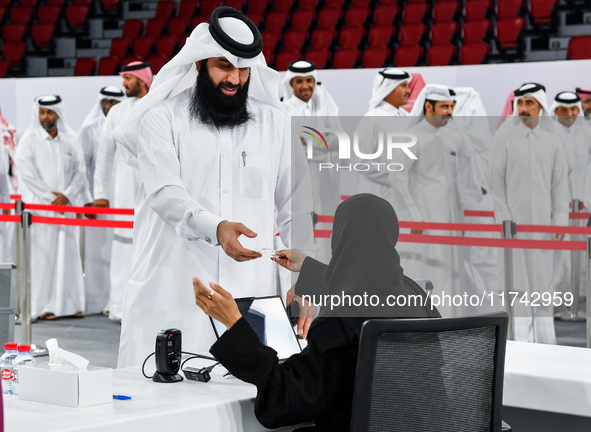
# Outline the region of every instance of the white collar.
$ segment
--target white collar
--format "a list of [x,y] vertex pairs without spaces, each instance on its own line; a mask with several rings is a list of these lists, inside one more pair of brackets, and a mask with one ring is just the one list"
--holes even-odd
[[400,108],[397,108],[391,104],[383,100],[382,101],[377,107],[381,108],[387,111],[393,116],[395,116],[399,114],[399,112]]
[[312,98],[311,97],[307,103],[297,97],[293,97],[292,100],[296,107],[302,110],[310,109],[310,111],[312,111],[314,107]]

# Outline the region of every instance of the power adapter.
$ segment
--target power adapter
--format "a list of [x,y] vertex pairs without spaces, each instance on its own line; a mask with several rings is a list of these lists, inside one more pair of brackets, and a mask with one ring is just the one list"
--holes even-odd
[[207,382],[211,380],[211,376],[210,374],[212,367],[204,367],[199,369],[190,367],[187,367],[182,370],[187,380],[193,380],[203,382]]

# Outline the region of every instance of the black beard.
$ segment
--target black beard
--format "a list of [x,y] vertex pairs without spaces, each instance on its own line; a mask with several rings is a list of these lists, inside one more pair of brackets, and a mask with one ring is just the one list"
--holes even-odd
[[240,126],[253,118],[247,107],[247,100],[250,77],[244,85],[238,87],[235,95],[227,95],[222,92],[221,87],[221,83],[215,86],[209,75],[205,62],[203,62],[198,75],[196,85],[193,91],[189,108],[189,114],[191,119],[195,119],[204,124],[219,128]]
[[48,132],[52,131],[56,126],[56,122],[52,122],[44,123],[42,122],[41,124],[45,131],[46,130]]

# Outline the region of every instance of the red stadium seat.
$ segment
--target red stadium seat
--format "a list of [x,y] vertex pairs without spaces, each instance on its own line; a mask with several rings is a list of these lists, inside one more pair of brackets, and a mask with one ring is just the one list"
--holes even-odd
[[315,11],[318,3],[318,0],[300,0],[299,3],[298,10],[303,11]]
[[363,7],[352,7],[347,11],[346,16],[345,25],[348,27],[363,27],[371,9]]
[[535,24],[551,23],[552,13],[554,7],[558,2],[558,0],[530,0],[529,5],[530,11],[530,15],[533,19]]
[[283,12],[270,12],[266,18],[265,26],[265,30],[270,31],[281,32],[288,18],[287,14]]
[[352,0],[351,2],[351,6],[354,7],[362,7],[366,8],[369,7],[372,0]]
[[156,39],[162,34],[162,31],[166,22],[160,18],[152,18],[147,20],[146,28],[145,31],[145,35]]
[[403,23],[408,24],[421,23],[425,14],[428,12],[429,7],[427,3],[414,3],[412,4],[408,4],[404,7],[403,12]]
[[72,4],[78,5],[81,6],[85,6],[90,7],[92,0],[73,0]]
[[341,9],[325,9],[320,11],[318,17],[318,28],[321,28],[334,30],[336,27],[341,14]]
[[55,24],[61,12],[60,7],[47,5],[43,5],[39,7],[38,12],[39,22],[49,24]]
[[119,0],[101,0],[101,3],[103,7],[106,11],[116,11],[118,10]]
[[449,43],[457,30],[458,25],[455,21],[446,22],[434,23],[431,28],[431,44],[445,44]]
[[31,28],[31,34],[33,41],[38,48],[49,48],[53,35],[55,28],[55,24],[34,23]]
[[120,59],[126,56],[128,50],[131,45],[131,41],[127,38],[123,37],[119,37],[117,38],[113,38],[111,42],[110,53],[111,56]]
[[369,47],[385,47],[389,46],[390,41],[395,32],[394,26],[390,25],[374,25],[369,32]]
[[96,67],[96,62],[93,58],[89,57],[81,57],[77,59],[75,67],[75,76],[88,76],[92,75]]
[[231,7],[239,11],[241,11],[244,6],[245,0],[224,0],[224,5],[227,6]]
[[149,56],[156,42],[155,39],[149,36],[144,36],[137,38],[134,42],[133,48],[134,54],[140,57],[145,58]]
[[209,18],[214,10],[218,7],[220,6],[221,2],[220,0],[202,0],[201,5],[201,15],[203,15]]
[[0,78],[4,78],[5,77],[9,67],[9,63],[1,59],[0,60]]
[[275,52],[275,51],[277,44],[281,38],[282,34],[278,32],[264,31],[261,33],[263,40],[263,45],[264,49],[271,52]]
[[480,42],[478,43],[468,43],[463,45],[460,52],[460,62],[462,65],[477,64],[482,64],[485,56],[487,54],[490,52],[490,45],[484,42]]
[[127,56],[122,60],[122,64],[124,65],[128,65],[129,63],[138,61],[143,62],[144,60],[144,58],[134,54]]
[[317,49],[328,50],[334,37],[335,32],[330,29],[317,29],[312,33],[311,42],[312,48]]
[[568,47],[568,60],[587,59],[591,59],[591,35],[583,35],[581,36],[575,36],[570,39]]
[[4,42],[22,42],[24,34],[27,28],[27,26],[23,24],[15,24],[10,22],[5,24],[3,28],[3,32]]
[[456,54],[457,50],[456,46],[449,43],[445,44],[436,44],[430,46],[427,55],[427,62],[428,66],[442,66],[449,65],[452,56]]
[[66,19],[69,25],[73,29],[83,29],[86,21],[86,19],[89,9],[87,6],[69,5],[66,9]]
[[471,0],[466,2],[465,6],[464,19],[469,20],[480,19],[485,18],[487,12],[489,8],[489,0]]
[[424,0],[408,0],[407,3],[408,4],[412,4],[423,3],[427,2]]
[[525,20],[521,17],[516,17],[514,18],[507,18],[497,21],[496,30],[496,39],[501,45],[502,49],[517,47],[518,40],[521,30],[525,25]]
[[120,60],[116,58],[112,57],[104,57],[100,59],[98,67],[98,75],[103,76],[114,75],[116,70],[120,64]]
[[339,10],[343,8],[343,0],[325,0],[324,5],[324,9],[337,9]]
[[12,7],[11,12],[11,22],[17,24],[28,24],[30,20],[34,10],[35,9],[31,7],[17,5]]
[[144,25],[142,20],[138,19],[129,19],[125,21],[123,29],[123,37],[126,37],[132,40],[136,39],[139,35],[143,29]]
[[356,49],[358,48],[363,37],[365,32],[364,28],[358,27],[346,27],[342,29],[339,40],[339,46],[341,49],[345,48],[352,49]]
[[379,6],[389,6],[396,5],[398,2],[398,0],[380,0],[379,2]]
[[2,7],[6,8],[10,6],[11,0],[0,0],[0,7]]
[[267,65],[271,65],[274,62],[275,56],[273,52],[265,50],[263,50],[263,54],[266,61]]
[[293,2],[292,0],[275,0],[271,3],[273,4],[273,11],[276,12],[289,13]]
[[170,35],[165,35],[160,37],[157,41],[156,48],[157,53],[165,57],[170,58],[174,55],[176,48],[178,44],[178,39],[176,36],[168,34]]
[[199,24],[207,22],[209,19],[210,18],[203,15],[198,15],[192,19],[191,22],[191,28],[193,29],[199,25]]
[[156,12],[156,18],[160,18],[164,20],[171,18],[176,8],[176,2],[172,0],[163,0],[158,2]]
[[26,49],[26,44],[23,42],[5,42],[2,47],[2,54],[4,59],[8,62],[10,66],[20,66],[21,64],[23,55]]
[[305,60],[311,61],[315,63],[318,69],[323,69],[326,65],[326,64],[330,59],[330,55],[331,55],[330,51],[323,49],[311,49],[306,52],[305,56]]
[[439,2],[434,5],[433,10],[433,22],[437,23],[442,22],[448,22],[453,20],[457,11],[459,8],[459,3],[455,2]]
[[517,17],[522,4],[522,0],[497,0],[497,6],[496,14],[498,20],[506,18],[512,18]]
[[266,9],[269,2],[269,0],[249,0],[249,6],[248,11],[251,13],[260,15],[264,15]]
[[426,26],[421,23],[417,24],[412,24],[404,25],[400,28],[399,41],[401,45],[418,45],[422,36],[425,32]]
[[19,0],[18,3],[19,5],[29,7],[35,8],[37,4],[37,0]]
[[279,71],[283,71],[287,70],[289,64],[296,61],[301,60],[301,53],[298,51],[286,51],[284,50],[277,54],[276,59],[276,69]]
[[245,15],[254,23],[255,26],[259,27],[263,17],[262,15],[251,13],[250,12]]
[[419,58],[422,54],[422,48],[417,45],[399,46],[395,53],[395,65],[398,67],[409,67],[416,66]]
[[334,69],[349,69],[354,67],[356,62],[359,58],[359,51],[355,49],[340,49],[335,52],[333,59]]
[[391,54],[389,49],[384,47],[370,47],[364,51],[363,55],[362,64],[364,68],[380,68],[384,66]]
[[381,25],[391,25],[399,11],[399,8],[397,4],[393,5],[388,5],[384,6],[380,4],[381,5],[377,6],[374,12],[374,26]]
[[463,33],[463,43],[478,43],[482,42],[485,36],[491,25],[491,22],[488,20],[483,18],[483,19],[468,21],[464,24]]
[[189,24],[189,19],[180,17],[175,17],[170,20],[168,24],[168,34],[179,38],[184,35]]
[[178,14],[177,16],[180,18],[190,19],[194,16],[198,3],[196,0],[182,0],[179,5]]
[[292,29],[305,30],[306,32],[309,28],[314,18],[314,11],[303,11],[299,10],[294,12],[292,16]]
[[3,6],[0,6],[0,22],[4,21],[4,16],[6,12],[7,8]]
[[56,6],[60,7],[64,5],[65,1],[66,0],[47,0],[46,3],[47,5]]
[[284,35],[283,42],[284,40],[284,50],[292,51],[293,50],[297,51],[301,50],[303,45],[307,38],[307,32],[300,30],[288,30]]
[[160,70],[169,60],[169,58],[164,56],[160,54],[156,54],[146,59],[147,62],[150,62],[152,66],[152,70],[154,74],[157,74]]

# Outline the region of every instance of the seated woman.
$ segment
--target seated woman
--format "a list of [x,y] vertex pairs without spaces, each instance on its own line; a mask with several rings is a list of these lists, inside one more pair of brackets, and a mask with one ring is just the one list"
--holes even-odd
[[[333,254],[328,267],[297,251],[280,251],[274,260],[292,271],[302,271],[294,290],[297,298],[302,295],[327,294],[341,297],[367,294],[367,299],[376,294],[380,299],[379,305],[371,306],[368,301],[360,306],[342,305],[338,308],[324,307],[310,325],[307,348],[280,364],[274,350],[261,344],[256,334],[241,315],[231,295],[221,287],[210,282],[208,288],[196,277],[193,281],[197,305],[207,314],[223,323],[228,329],[211,348],[210,353],[236,377],[257,386],[255,414],[261,424],[269,429],[315,421],[316,430],[341,432],[350,430],[356,363],[361,326],[366,319],[379,317],[398,318],[425,317],[441,317],[436,309],[432,309],[425,293],[418,285],[404,282],[403,270],[395,248],[399,231],[396,213],[388,202],[371,194],[358,194],[344,201],[336,211],[331,242]],[[402,307],[383,307],[389,295],[422,296],[422,305]]]

